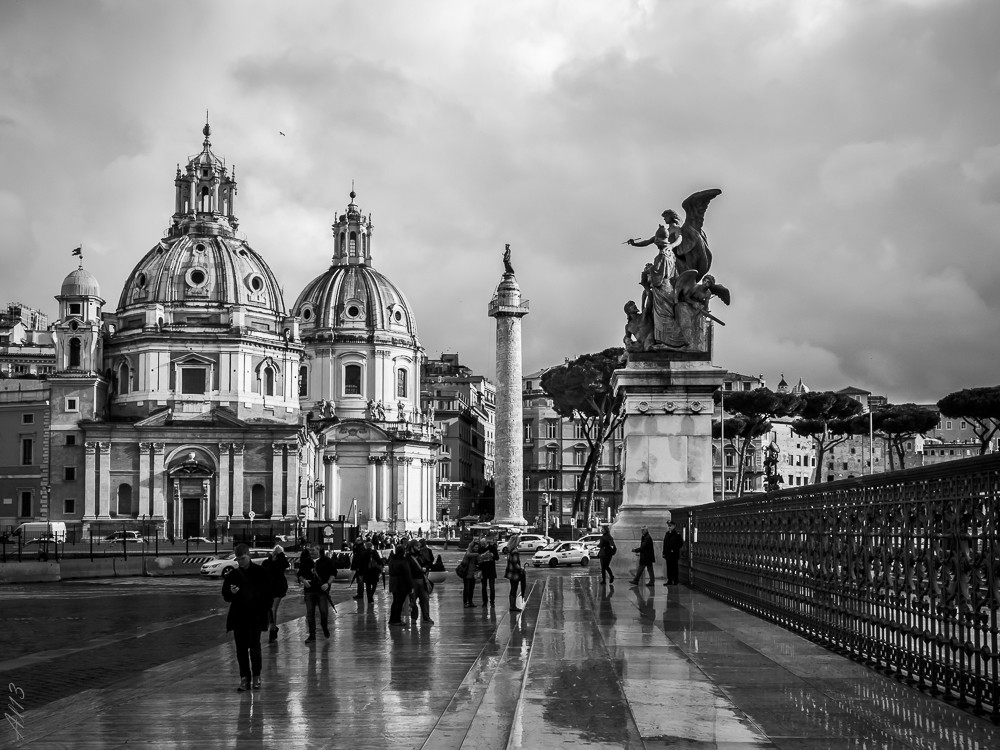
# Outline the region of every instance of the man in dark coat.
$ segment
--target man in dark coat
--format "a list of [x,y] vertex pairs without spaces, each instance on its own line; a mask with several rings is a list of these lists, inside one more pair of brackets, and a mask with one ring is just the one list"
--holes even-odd
[[312,545],[300,560],[296,578],[302,583],[307,613],[308,636],[305,643],[313,643],[316,638],[316,612],[319,608],[321,626],[325,637],[329,638],[330,634],[328,623],[330,581],[336,577],[336,567],[332,560],[322,553],[318,545]]
[[388,622],[389,626],[403,625],[401,615],[404,604],[409,597],[413,587],[413,582],[410,563],[406,554],[406,548],[405,544],[398,544],[390,556],[388,565],[389,569],[390,592],[393,598],[390,608],[390,614]]
[[238,567],[232,570],[224,577],[222,594],[225,601],[231,602],[226,625],[228,631],[233,631],[241,680],[238,690],[242,692],[251,689],[259,689],[261,685],[262,656],[260,639],[262,631],[268,630],[268,616],[272,600],[268,575],[263,569],[250,560],[249,546],[240,543],[235,549]]
[[674,585],[678,583],[679,575],[679,562],[680,552],[684,543],[682,535],[679,533],[673,523],[668,523],[663,542],[663,554],[666,565],[666,572],[667,580],[664,586]]
[[641,530],[640,546],[632,550],[640,555],[635,576],[630,583],[634,586],[639,585],[642,575],[644,569],[648,571],[648,585],[654,585],[654,574],[653,565],[655,561],[653,542],[647,527],[643,526]]

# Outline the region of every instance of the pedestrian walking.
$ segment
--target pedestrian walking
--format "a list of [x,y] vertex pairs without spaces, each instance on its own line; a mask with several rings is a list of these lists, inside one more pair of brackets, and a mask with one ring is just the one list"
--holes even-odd
[[514,532],[507,540],[507,561],[504,576],[510,581],[509,608],[513,613],[522,611],[517,605],[518,589],[523,600],[526,593],[526,573],[521,563],[518,547],[520,536],[518,532]]
[[653,567],[655,560],[655,556],[653,542],[647,527],[643,526],[641,530],[640,546],[633,549],[633,553],[638,553],[639,558],[635,576],[630,583],[635,587],[641,582],[642,576],[644,570],[648,571],[648,585],[653,585],[655,579]]
[[356,567],[355,574],[358,578],[359,593],[363,589],[369,603],[374,601],[374,593],[378,582],[382,574],[383,559],[370,538],[366,539],[360,551],[355,553],[353,561]]
[[427,624],[433,624],[434,620],[430,616],[429,596],[432,585],[427,576],[429,566],[425,566],[419,542],[412,540],[408,546],[408,559],[412,581],[411,620],[415,622],[417,615],[417,605],[419,605],[419,611],[422,621]]
[[614,583],[614,575],[611,569],[611,562],[617,550],[614,540],[610,532],[610,528],[606,526],[602,530],[602,535],[598,543],[598,557],[601,567],[601,579],[602,585],[607,582]]
[[679,581],[679,562],[680,552],[684,544],[683,536],[672,522],[668,522],[667,529],[664,537],[662,550],[665,562],[666,570],[666,582],[663,586],[676,585]]
[[497,576],[496,563],[499,553],[495,538],[491,536],[485,539],[478,561],[481,573],[482,606],[486,607],[488,603],[491,608],[495,606],[495,583]]
[[472,541],[469,546],[461,563],[465,565],[465,574],[463,578],[463,603],[465,608],[473,608],[476,606],[473,600],[478,569],[478,559],[480,550],[478,541]]
[[355,541],[352,550],[352,556],[350,568],[353,572],[351,584],[356,584],[356,594],[352,599],[364,599],[364,583],[363,570],[359,570],[358,565],[360,557],[368,558],[365,554],[365,538],[359,536]]
[[230,603],[226,624],[227,631],[233,632],[240,677],[239,692],[261,688],[262,653],[260,641],[261,633],[268,628],[268,615],[271,605],[270,585],[267,573],[258,565],[250,561],[249,545],[240,543],[235,548],[237,566],[224,576],[222,592],[223,599]]
[[330,583],[337,573],[333,561],[322,553],[318,545],[312,545],[303,553],[297,572],[297,579],[303,586],[303,595],[307,616],[308,637],[304,643],[308,644],[316,641],[316,614],[318,608],[323,635],[328,639],[330,635],[328,617],[330,600],[329,595]]
[[392,599],[388,624],[402,626],[403,622],[401,618],[402,610],[413,589],[413,582],[409,560],[406,553],[406,548],[404,544],[398,544],[390,555],[388,559],[389,587]]
[[288,585],[285,571],[290,567],[290,563],[281,545],[276,544],[269,556],[260,564],[268,576],[272,598],[272,603],[268,613],[269,617],[269,643],[277,640],[279,629],[277,623],[277,615],[280,604],[288,589]]

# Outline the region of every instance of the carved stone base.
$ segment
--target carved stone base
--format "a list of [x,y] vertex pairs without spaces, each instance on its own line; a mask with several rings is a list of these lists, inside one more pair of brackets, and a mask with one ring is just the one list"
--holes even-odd
[[669,353],[658,356],[646,353],[640,357],[630,357],[625,369],[616,371],[612,383],[616,393],[624,391],[626,420],[624,425],[623,502],[611,532],[623,554],[618,564],[636,564],[630,550],[639,542],[641,526],[647,526],[653,538],[657,560],[661,558],[662,540],[672,509],[709,503],[713,498],[712,446],[711,427],[714,410],[712,395],[721,385],[725,371],[707,362],[678,357]]

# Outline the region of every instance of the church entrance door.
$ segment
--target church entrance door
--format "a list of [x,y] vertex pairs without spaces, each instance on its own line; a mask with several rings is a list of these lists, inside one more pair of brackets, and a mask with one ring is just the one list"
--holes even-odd
[[195,537],[202,535],[200,520],[201,499],[198,497],[187,497],[183,499],[182,520],[182,538]]

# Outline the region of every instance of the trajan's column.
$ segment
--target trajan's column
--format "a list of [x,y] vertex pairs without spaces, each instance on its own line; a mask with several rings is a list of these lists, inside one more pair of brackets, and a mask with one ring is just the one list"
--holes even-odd
[[521,439],[522,413],[521,318],[528,314],[528,301],[521,301],[521,295],[510,260],[510,246],[507,244],[503,258],[505,272],[489,305],[488,314],[496,319],[496,374],[497,382],[495,484],[495,522],[526,525],[523,515],[523,452]]

